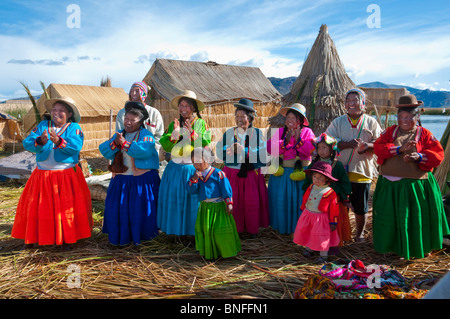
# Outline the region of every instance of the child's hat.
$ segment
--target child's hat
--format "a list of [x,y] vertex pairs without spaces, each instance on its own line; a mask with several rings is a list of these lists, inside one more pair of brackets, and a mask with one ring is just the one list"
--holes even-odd
[[328,178],[332,181],[338,181],[338,179],[334,178],[332,175],[332,168],[330,164],[326,162],[322,161],[317,161],[319,162],[314,163],[312,167],[305,170],[305,173],[309,173],[312,174],[313,172],[317,172],[322,174]]
[[337,145],[338,143],[336,139],[332,136],[327,134],[328,133],[323,133],[321,134],[313,140],[313,143],[317,150],[317,148],[320,142],[323,142],[332,147],[330,148],[338,154],[339,154],[339,149]]

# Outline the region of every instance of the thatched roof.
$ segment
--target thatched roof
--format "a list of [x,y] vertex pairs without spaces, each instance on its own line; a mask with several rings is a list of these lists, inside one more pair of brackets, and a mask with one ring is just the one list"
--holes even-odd
[[0,110],[0,146],[3,146],[3,143],[8,142],[13,142],[22,141],[23,137],[21,134],[20,128],[18,120],[14,117],[6,113],[2,113]]
[[[113,115],[115,116],[119,110],[123,108],[125,103],[128,99],[128,94],[121,88],[79,85],[61,84],[50,84],[47,89],[50,98],[65,96],[71,97],[75,102],[80,113],[82,122],[84,118],[94,118],[100,116],[109,116],[111,110],[113,110]],[[34,127],[35,123],[34,109],[32,108],[24,118],[24,127],[26,132],[28,132]],[[44,104],[46,98],[44,93],[37,101],[37,106],[41,116],[46,112]]]
[[157,59],[143,80],[153,88],[156,92],[169,101],[175,96],[186,90],[191,90],[195,92],[198,98],[208,105],[218,103],[223,101],[238,100],[242,98],[246,98],[265,103],[281,99],[281,95],[264,75],[259,68],[253,67],[229,65],[225,65],[212,62],[198,62],[163,59]]
[[[338,54],[337,50],[328,32],[328,26],[322,25],[318,35],[313,45],[303,66],[300,74],[292,86],[291,91],[283,97],[282,101],[283,107],[297,102],[303,104],[306,108],[307,112],[307,116],[316,135],[322,133],[333,119],[345,113],[344,105],[345,93],[350,89],[355,87],[354,83],[347,74]],[[276,126],[276,124],[285,119],[275,118],[272,123]]]

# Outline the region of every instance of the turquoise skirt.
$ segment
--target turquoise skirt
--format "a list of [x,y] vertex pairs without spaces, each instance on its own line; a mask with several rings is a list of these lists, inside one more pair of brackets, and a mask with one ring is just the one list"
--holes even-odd
[[290,179],[290,174],[294,172],[294,168],[284,167],[284,174],[280,176],[270,175],[268,186],[269,207],[270,226],[281,234],[294,234],[298,220],[301,214],[300,206],[302,202],[303,192],[302,188],[304,181],[294,181]]
[[157,221],[159,229],[167,234],[180,235],[195,235],[195,226],[197,214],[199,206],[198,198],[198,194],[188,194],[186,186],[188,181],[196,171],[193,165],[182,165],[170,161],[167,165],[164,171],[159,189]]

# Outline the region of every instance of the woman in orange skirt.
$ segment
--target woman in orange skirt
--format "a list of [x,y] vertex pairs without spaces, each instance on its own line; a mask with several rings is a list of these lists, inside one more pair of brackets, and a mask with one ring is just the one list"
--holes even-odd
[[81,169],[78,165],[79,155],[84,139],[82,131],[78,123],[80,119],[80,114],[73,100],[67,96],[59,98],[46,100],[45,105],[51,116],[52,120],[41,121],[37,126],[23,142],[25,149],[36,154],[37,167],[32,173],[19,200],[11,236],[15,238],[24,239],[26,249],[36,244],[41,245],[61,245],[63,249],[70,249],[70,245],[81,239],[91,237],[92,223],[92,210],[90,193]]

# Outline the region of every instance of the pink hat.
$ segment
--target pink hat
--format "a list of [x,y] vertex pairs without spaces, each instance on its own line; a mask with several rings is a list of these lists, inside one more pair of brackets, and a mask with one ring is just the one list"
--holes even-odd
[[338,179],[334,178],[332,175],[332,169],[331,165],[326,162],[322,161],[319,161],[315,163],[314,164],[311,168],[305,170],[305,173],[310,173],[317,172],[322,174],[328,178],[332,181],[338,181]]

